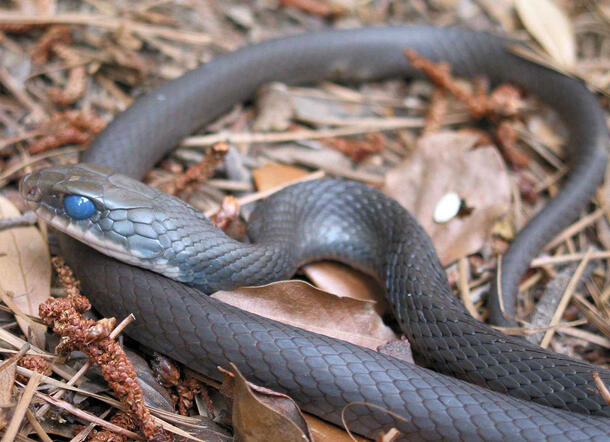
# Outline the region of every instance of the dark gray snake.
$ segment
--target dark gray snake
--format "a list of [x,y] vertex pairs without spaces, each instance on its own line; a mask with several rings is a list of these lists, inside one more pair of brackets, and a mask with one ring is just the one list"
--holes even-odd
[[[590,375],[595,367],[507,336],[471,318],[454,297],[429,239],[413,218],[394,201],[361,184],[340,180],[323,180],[297,184],[272,196],[253,213],[247,230],[254,244],[241,244],[227,238],[194,209],[126,177],[90,164],[38,171],[23,180],[22,193],[39,214],[55,226],[109,254],[168,275],[186,284],[113,260],[63,235],[62,251],[79,276],[92,303],[102,314],[122,317],[133,312],[138,320],[126,331],[131,337],[213,378],[220,377],[216,367],[235,363],[249,380],[289,394],[307,411],[338,424],[342,407],[351,402],[374,403],[406,418],[402,420],[362,404],[349,407],[346,413],[348,426],[359,433],[370,436],[392,426],[420,440],[610,440],[610,408],[599,395]],[[544,244],[577,216],[601,181],[606,165],[607,128],[596,100],[580,82],[514,56],[505,48],[506,40],[484,33],[429,27],[400,27],[321,32],[265,42],[221,57],[147,94],[114,120],[83,155],[81,161],[101,165],[137,179],[191,131],[228,111],[234,104],[249,99],[266,82],[310,83],[322,80],[361,81],[417,74],[404,58],[404,48],[412,48],[430,59],[447,61],[460,76],[485,75],[495,83],[510,81],[537,95],[559,113],[569,131],[568,151],[572,165],[561,192],[520,232],[503,260],[501,286],[504,294],[514,294],[529,262]],[[418,357],[441,374],[359,347],[246,313],[201,294],[243,285],[260,284],[288,277],[303,263],[323,258],[340,260],[376,276],[385,285],[399,323]],[[95,204],[96,213],[78,221],[67,216],[64,200],[66,194],[83,195]],[[504,305],[508,316],[514,315],[512,300]],[[606,383],[610,385],[610,372],[599,370]]]

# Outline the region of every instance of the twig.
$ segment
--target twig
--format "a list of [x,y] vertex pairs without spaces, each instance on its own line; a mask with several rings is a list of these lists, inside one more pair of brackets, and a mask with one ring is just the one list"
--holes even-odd
[[7,179],[17,172],[31,165],[48,158],[53,157],[64,155],[68,155],[73,153],[77,153],[81,151],[86,149],[86,147],[65,147],[67,148],[57,149],[49,152],[45,152],[41,154],[32,156],[26,161],[24,161],[14,166],[7,168],[0,176],[0,187],[3,181]]
[[[556,256],[542,257],[534,259],[531,263],[529,267],[544,267],[550,265],[559,265],[582,260],[585,257],[586,253],[574,253],[572,254],[568,254]],[[591,254],[590,259],[593,260],[603,260],[610,259],[610,251],[596,251]]]
[[[90,424],[78,433],[75,437],[70,440],[70,442],[80,442],[86,440],[89,435],[94,428],[95,428],[95,424],[94,423],[90,423]],[[112,408],[113,407],[109,408],[100,415],[100,419],[105,419],[112,409]]]
[[408,128],[421,127],[425,124],[423,118],[398,118],[386,121],[381,119],[377,124],[368,126],[348,127],[344,127],[332,129],[314,130],[300,130],[289,132],[243,133],[222,132],[210,135],[196,136],[186,138],[181,144],[181,146],[192,147],[199,147],[212,145],[221,142],[237,144],[243,143],[248,144],[273,143],[311,139],[330,138],[384,131],[388,131]]
[[[258,200],[263,199],[273,194],[290,185],[300,182],[308,181],[323,178],[325,174],[323,171],[317,171],[306,175],[301,178],[269,189],[265,191],[250,194],[243,197],[237,199],[237,203],[241,208],[245,205]],[[205,212],[205,216],[209,218],[217,212],[220,206],[215,208],[210,209]]]
[[25,343],[16,354],[5,360],[0,364],[0,371],[4,370],[5,368],[16,361],[17,361],[22,357],[29,351],[31,346],[29,343]]
[[120,30],[131,31],[144,36],[159,37],[190,44],[201,45],[215,43],[222,45],[222,41],[216,42],[209,36],[205,34],[178,30],[171,28],[160,26],[143,24],[127,19],[108,18],[101,15],[87,14],[57,14],[48,16],[17,13],[5,10],[0,10],[0,24],[21,24],[25,25],[32,24],[40,25],[59,24],[92,26],[115,31]]
[[[578,282],[588,263],[593,252],[593,248],[589,248],[569,282],[553,316],[549,324],[550,326],[554,326],[558,324],[576,288]],[[551,328],[545,334],[540,344],[541,348],[547,348],[556,330]]]
[[94,423],[118,434],[137,440],[144,440],[141,436],[131,431],[123,429],[123,428],[106,421],[90,413],[80,409],[65,401],[56,399],[48,395],[39,392],[35,392],[35,396],[74,415],[75,416]]
[[0,328],[0,340],[4,341],[9,344],[15,347],[22,349],[24,345],[28,345],[30,354],[33,353],[42,355],[42,356],[51,358],[55,356],[45,352],[34,345],[32,345],[26,341],[10,333],[2,328]]
[[481,320],[480,316],[474,305],[470,296],[470,292],[468,282],[468,261],[466,257],[462,257],[458,262],[458,268],[459,274],[458,285],[461,296],[465,306],[468,311],[470,315],[479,320]]
[[561,160],[555,156],[552,152],[547,149],[539,142],[528,132],[524,130],[519,130],[518,133],[522,141],[528,146],[549,164],[554,167],[557,171],[561,171],[565,170],[565,166]]
[[609,406],[610,404],[610,392],[604,382],[601,378],[598,371],[593,371],[592,374],[593,379],[596,385],[599,390],[601,395]]
[[557,331],[595,344],[605,348],[610,349],[610,339],[578,328],[561,326],[557,328]]
[[38,436],[45,442],[53,442],[44,429],[34,414],[29,408],[26,412],[26,417],[29,423],[32,427]]
[[37,220],[36,214],[32,211],[25,211],[21,216],[8,218],[0,219],[0,231],[17,227],[23,227],[30,226],[35,224]]
[[36,121],[42,121],[47,118],[47,115],[43,108],[34,101],[30,96],[21,86],[17,84],[13,78],[3,66],[0,66],[0,81],[20,103],[24,105],[29,110]]

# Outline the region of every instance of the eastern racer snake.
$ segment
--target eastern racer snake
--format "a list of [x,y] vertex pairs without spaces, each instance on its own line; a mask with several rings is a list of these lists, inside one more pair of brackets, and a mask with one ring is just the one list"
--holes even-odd
[[[138,255],[137,264],[163,272],[192,286],[108,258],[63,235],[62,252],[77,273],[93,305],[104,315],[122,317],[133,312],[138,320],[126,332],[136,340],[209,376],[219,378],[217,367],[233,362],[249,380],[290,394],[306,411],[338,424],[341,409],[349,402],[363,401],[377,404],[409,419],[402,422],[380,411],[360,405],[350,407],[346,414],[348,426],[369,437],[392,426],[424,440],[609,440],[610,408],[602,399],[590,377],[594,367],[507,336],[471,318],[453,296],[432,245],[422,228],[396,202],[361,184],[340,180],[324,180],[298,184],[273,195],[253,213],[248,229],[253,244],[241,244],[227,238],[195,210],[159,192],[98,166],[80,165],[34,172],[22,183],[22,193],[39,214],[55,226],[113,255],[135,262],[125,250]],[[606,165],[607,131],[602,110],[581,82],[519,58],[505,48],[506,40],[488,34],[455,29],[418,26],[319,32],[265,42],[223,56],[147,94],[118,116],[81,157],[81,161],[105,166],[137,180],[186,135],[254,95],[258,87],[273,80],[299,84],[324,80],[361,81],[417,74],[404,59],[403,50],[411,47],[429,59],[447,61],[459,76],[486,75],[493,83],[512,82],[535,94],[559,113],[569,132],[568,153],[573,163],[560,193],[519,234],[503,259],[501,287],[504,293],[513,294],[530,261],[545,243],[575,218],[601,181]],[[204,296],[194,285],[206,292],[288,278],[301,263],[323,258],[340,260],[372,274],[384,283],[396,316],[414,351],[436,370],[513,396],[508,396],[396,360],[391,357],[246,313]],[[70,219],[62,202],[66,194],[83,195],[95,204],[95,213],[86,219]],[[610,385],[610,372],[599,370],[606,383]],[[510,316],[515,312],[508,301],[505,312]]]

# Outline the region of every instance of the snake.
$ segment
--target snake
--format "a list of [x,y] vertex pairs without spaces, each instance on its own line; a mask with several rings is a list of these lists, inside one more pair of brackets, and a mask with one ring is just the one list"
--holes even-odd
[[[292,184],[258,204],[249,218],[246,243],[229,238],[198,211],[181,200],[139,182],[146,172],[184,137],[255,95],[258,88],[274,80],[297,85],[329,80],[349,83],[420,75],[403,56],[408,47],[431,60],[448,62],[457,76],[486,76],[492,84],[512,82],[556,110],[569,133],[566,150],[571,165],[559,193],[520,231],[503,258],[496,285],[503,295],[513,295],[532,258],[585,207],[602,179],[606,165],[608,136],[603,113],[595,98],[581,81],[515,55],[512,40],[482,32],[419,25],[320,31],[266,41],[221,56],[145,94],[111,122],[80,157],[80,163],[34,171],[23,179],[19,188],[28,206],[60,233],[61,253],[73,268],[94,307],[105,316],[123,317],[132,312],[138,319],[125,330],[131,338],[215,380],[221,377],[217,368],[234,364],[248,380],[290,395],[307,412],[371,438],[394,426],[403,437],[419,440],[610,440],[610,410],[593,381],[593,370],[609,385],[610,371],[568,357],[505,334],[473,318],[454,295],[429,237],[406,209],[376,189],[355,181],[329,178]],[[411,364],[385,354],[248,313],[207,296],[214,292],[290,278],[302,264],[323,259],[338,260],[375,277],[384,287],[399,326],[422,366]],[[500,315],[511,319],[515,307],[505,300]]]

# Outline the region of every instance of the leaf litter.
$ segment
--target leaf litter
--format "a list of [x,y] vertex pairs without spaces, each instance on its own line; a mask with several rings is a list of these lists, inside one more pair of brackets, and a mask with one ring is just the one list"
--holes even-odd
[[[293,87],[275,84],[262,89],[253,107],[242,105],[186,142],[148,178],[167,187],[209,214],[217,212],[216,222],[234,236],[244,236],[239,214],[248,215],[252,203],[291,182],[334,174],[384,189],[411,210],[432,236],[454,288],[472,313],[485,319],[484,299],[497,253],[504,251],[514,232],[556,192],[563,175],[562,132],[554,116],[528,97],[517,103],[514,89],[488,91],[482,80],[453,78],[447,68],[420,60],[441,83],[391,81],[362,85],[356,89],[327,82],[317,87]],[[324,2],[316,0],[282,2],[281,8],[212,0],[189,5],[142,2],[110,2],[105,0],[75,6],[64,0],[43,2],[15,1],[13,10],[0,9],[0,84],[0,175],[3,196],[15,200],[15,183],[28,168],[75,161],[78,150],[137,95],[225,51],[249,42],[332,24],[338,27],[409,20],[416,16],[436,25],[459,22],[468,27],[521,34],[533,49],[520,54],[555,68],[577,73],[596,92],[607,111],[610,86],[607,25],[609,16],[603,4],[583,8],[564,0],[538,0],[534,2],[444,1],[394,3],[393,8],[347,0]],[[43,236],[36,231],[14,241],[17,232],[35,227],[8,228],[19,213],[10,208],[9,221],[0,226],[0,266],[3,302],[0,333],[6,362],[29,341],[28,354],[43,356],[54,377],[33,378],[31,369],[23,383],[15,385],[11,371],[2,370],[3,391],[27,391],[33,399],[14,404],[3,424],[22,436],[44,440],[66,437],[66,429],[79,431],[78,424],[92,422],[114,429],[112,422],[126,423],[123,407],[109,396],[83,390],[78,409],[72,385],[100,385],[99,377],[89,363],[79,370],[79,359],[50,357],[58,339],[26,328],[39,327],[37,306],[50,294],[66,296],[70,291],[50,284],[49,256]],[[550,346],[603,365],[610,365],[608,327],[610,294],[608,188],[607,182],[581,221],[573,223],[535,262],[523,282],[519,302],[519,316],[527,321],[537,310],[538,298],[546,282],[571,275],[562,268],[589,260],[587,275],[574,294],[558,288],[556,301],[572,299],[553,319],[557,326],[548,330],[544,323],[531,329],[547,335]],[[281,282],[262,288],[244,289],[249,308],[292,323],[300,323],[285,307],[296,299],[304,313],[323,311],[327,323],[314,325],[314,330],[357,339],[375,348],[387,341],[401,343],[379,316],[388,314],[376,282],[335,262],[306,265],[299,276],[318,285],[318,290],[302,282]],[[207,395],[176,367],[178,378],[171,388],[177,409],[193,417],[153,409],[155,422],[172,432],[186,436],[175,424],[206,440],[213,433],[197,432],[213,422],[204,420],[222,401],[214,393]],[[434,222],[434,206],[451,192],[459,196],[460,209],[445,223]],[[485,116],[489,124],[473,123],[469,114],[487,110],[499,97],[505,105],[519,104],[511,116]],[[336,430],[306,414],[303,431],[321,439]],[[265,434],[256,416],[245,403],[238,404],[256,435]],[[64,386],[48,397],[34,390],[44,388]],[[76,440],[95,433],[93,423],[82,430]],[[19,407],[24,424],[10,418]],[[345,323],[347,330],[327,326],[334,321]],[[58,252],[49,231],[52,254]],[[378,440],[390,440],[397,435],[388,433]],[[239,299],[243,292],[221,295]],[[104,336],[106,327],[91,329]],[[531,334],[525,327],[512,332]],[[288,291],[293,301],[282,300]],[[233,189],[234,199],[224,198]]]

